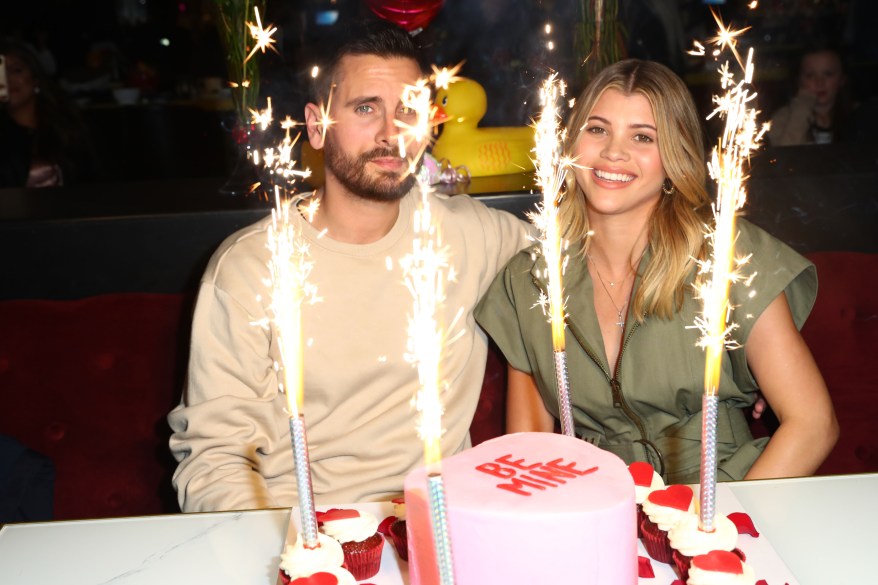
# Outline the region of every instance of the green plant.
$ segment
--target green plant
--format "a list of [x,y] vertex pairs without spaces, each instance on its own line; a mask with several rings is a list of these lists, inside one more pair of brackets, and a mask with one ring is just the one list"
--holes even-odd
[[228,78],[237,117],[240,123],[248,126],[250,117],[249,109],[257,109],[259,93],[259,57],[261,53],[255,50],[256,42],[252,36],[248,24],[254,22],[257,8],[261,17],[265,11],[265,0],[214,0],[213,4],[217,25],[226,55]]
[[626,54],[626,32],[619,18],[619,0],[580,0],[580,13],[579,26],[576,32],[576,47],[579,60],[579,72],[583,85],[603,68],[624,58]]

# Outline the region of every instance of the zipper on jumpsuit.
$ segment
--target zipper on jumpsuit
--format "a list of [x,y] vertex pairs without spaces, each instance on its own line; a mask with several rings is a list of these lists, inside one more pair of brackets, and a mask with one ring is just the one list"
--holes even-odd
[[657,456],[657,461],[652,461],[651,453],[649,448],[645,449],[646,455],[650,462],[660,475],[664,476],[664,462],[661,453],[649,440],[642,420],[627,403],[624,396],[620,380],[622,357],[634,332],[640,326],[637,320],[628,331],[616,360],[615,368],[612,375],[607,370],[585,341],[585,337],[565,318],[566,325],[584,351],[604,375],[610,387],[613,404],[614,408],[620,408],[625,415],[635,424],[641,436],[636,442],[652,448]]

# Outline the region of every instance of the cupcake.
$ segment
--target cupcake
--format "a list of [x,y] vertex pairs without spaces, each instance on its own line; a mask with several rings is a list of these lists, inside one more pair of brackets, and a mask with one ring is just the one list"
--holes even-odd
[[706,554],[696,556],[692,558],[688,574],[687,585],[755,585],[756,579],[752,568],[736,554],[728,551],[712,551]]
[[408,560],[407,537],[406,511],[404,498],[401,497],[393,499],[395,521],[390,525],[389,532],[392,542],[400,558],[406,561]]
[[672,552],[668,539],[668,532],[678,521],[685,514],[694,512],[694,494],[692,488],[686,485],[672,485],[667,488],[651,491],[643,502],[643,511],[646,517],[641,524],[642,541],[647,552],[654,560],[670,564],[672,560]]
[[384,539],[378,531],[378,521],[375,516],[369,513],[351,509],[331,509],[325,512],[317,512],[317,518],[321,531],[339,542],[343,552],[345,566],[358,581],[370,578],[379,572]]
[[652,465],[646,462],[635,462],[627,466],[631,474],[635,485],[635,500],[637,512],[637,538],[642,537],[641,524],[646,517],[643,511],[642,505],[648,494],[655,490],[665,488],[664,480],[655,471]]
[[[735,524],[725,516],[717,515],[714,520],[713,532],[705,532],[699,528],[699,517],[696,513],[685,514],[669,531],[668,538],[672,551],[672,557],[682,580],[686,581],[691,559],[696,556],[707,554],[713,551],[721,551],[731,552],[736,550],[738,534]],[[741,552],[736,553],[740,560],[744,560]]]
[[314,577],[320,574],[328,575],[319,582],[329,585],[352,585],[356,583],[353,575],[343,568],[344,556],[341,545],[334,539],[323,534],[318,534],[318,547],[313,549],[304,548],[302,534],[297,534],[296,542],[292,545],[287,545],[281,556],[279,571],[280,580],[284,585],[288,585]]

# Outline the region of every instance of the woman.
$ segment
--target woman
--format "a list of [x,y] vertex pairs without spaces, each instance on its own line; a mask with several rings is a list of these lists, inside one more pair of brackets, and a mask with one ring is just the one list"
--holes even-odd
[[86,137],[86,128],[78,112],[69,102],[68,98],[43,70],[37,57],[27,46],[13,42],[0,44],[0,52],[6,57],[8,100],[0,105],[0,187],[44,187],[73,183],[94,173],[95,168],[93,151]]
[[847,88],[847,82],[841,55],[836,49],[817,47],[805,52],[800,59],[796,95],[772,116],[769,139],[773,146],[789,146],[807,144],[827,144],[839,141],[853,107]]
[[[669,483],[691,483],[699,481],[704,352],[696,346],[700,333],[693,325],[701,307],[693,294],[698,258],[706,258],[704,226],[711,223],[700,124],[692,98],[682,81],[662,64],[631,59],[613,65],[600,72],[580,96],[571,115],[566,150],[578,163],[559,212],[570,245],[564,279],[567,319],[566,349],[571,399],[577,436],[618,454],[624,461],[649,460]],[[743,347],[724,352],[719,390],[718,441],[718,477],[723,480],[813,474],[833,446],[838,430],[825,384],[798,331],[811,308],[816,294],[815,268],[794,251],[746,221],[740,220],[737,255],[754,254],[744,271],[756,275],[750,288],[737,283],[730,292],[737,326],[731,338]],[[533,248],[515,256],[497,278],[477,309],[476,318],[502,349],[510,363],[507,431],[552,431],[559,416],[550,328],[536,303],[546,288],[544,262]],[[781,421],[772,440],[752,438],[743,411],[757,399],[760,390]]]

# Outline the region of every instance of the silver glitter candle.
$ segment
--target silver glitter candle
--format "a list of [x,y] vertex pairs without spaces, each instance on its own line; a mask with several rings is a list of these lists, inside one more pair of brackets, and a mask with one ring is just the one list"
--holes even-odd
[[702,444],[700,476],[700,507],[699,528],[705,532],[713,532],[716,509],[716,483],[717,461],[716,453],[717,435],[718,395],[705,393],[703,397]]
[[306,548],[313,549],[319,547],[318,532],[309,459],[305,430],[304,417],[300,416],[289,417],[292,447],[296,471],[296,478],[301,524],[301,532]]
[[429,501],[433,534],[441,585],[454,585],[453,565],[447,519],[447,511],[442,476],[438,473],[432,473],[427,476]]
[[572,408],[570,400],[567,367],[566,351],[557,349],[554,353],[554,359],[556,386],[558,395],[560,418],[562,433],[567,436],[574,437],[575,435],[572,412]]

